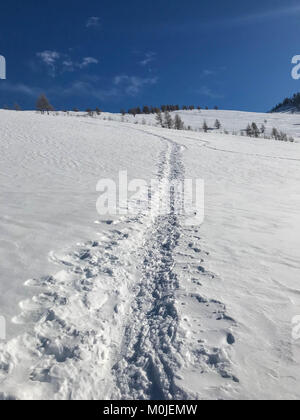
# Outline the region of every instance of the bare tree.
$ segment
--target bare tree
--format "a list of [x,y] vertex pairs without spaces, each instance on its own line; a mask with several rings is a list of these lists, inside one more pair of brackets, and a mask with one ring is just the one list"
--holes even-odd
[[37,100],[36,107],[36,109],[42,113],[46,113],[45,112],[49,113],[49,112],[54,110],[53,106],[50,103],[48,99],[45,94],[41,94]]
[[89,115],[87,116],[93,117],[94,116],[94,112],[91,108],[87,108],[86,111],[86,113]]

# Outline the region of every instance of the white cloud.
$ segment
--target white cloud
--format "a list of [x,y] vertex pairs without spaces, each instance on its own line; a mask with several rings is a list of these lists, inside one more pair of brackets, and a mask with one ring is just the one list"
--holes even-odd
[[72,72],[78,69],[82,69],[86,68],[90,65],[99,63],[99,60],[93,57],[85,57],[79,61],[74,60],[67,54],[59,53],[56,51],[52,51],[46,50],[48,51],[39,52],[35,55],[48,67],[50,75],[53,77],[55,76],[57,71],[66,72],[64,71]]
[[220,99],[224,97],[225,96],[216,93],[212,91],[209,87],[205,86],[202,86],[201,88],[197,90],[197,94],[198,93],[201,95],[206,96],[212,99]]
[[202,71],[201,76],[203,77],[212,76],[216,74],[216,72],[217,71],[206,69]]
[[60,58],[60,54],[58,52],[54,51],[47,50],[39,53],[37,53],[38,58],[39,56],[43,62],[48,65],[51,66],[55,65],[56,61]]
[[96,58],[92,57],[87,57],[83,58],[83,59],[81,63],[78,63],[78,67],[80,68],[84,68],[87,67],[92,64],[98,64],[99,62]]
[[48,50],[41,52],[39,52],[37,53],[37,57],[39,57],[44,64],[49,67],[50,73],[53,77],[55,74],[56,68],[56,64],[59,59],[60,59],[60,55],[57,51],[53,51]]
[[217,75],[226,71],[226,67],[224,66],[221,67],[213,69],[206,69],[202,70],[200,74],[200,78],[205,78],[215,76],[219,76]]
[[75,70],[73,61],[69,58],[65,59],[62,63],[63,67],[66,69],[65,70],[69,71],[73,71]]
[[155,85],[158,81],[157,77],[151,78],[142,78],[137,76],[119,75],[114,78],[114,84],[117,86],[121,87],[124,91],[125,93],[131,96],[135,96],[140,93],[140,92],[144,86],[151,85]]
[[86,23],[86,27],[88,28],[93,27],[99,27],[100,25],[100,19],[101,18],[93,16],[95,17],[89,17]]

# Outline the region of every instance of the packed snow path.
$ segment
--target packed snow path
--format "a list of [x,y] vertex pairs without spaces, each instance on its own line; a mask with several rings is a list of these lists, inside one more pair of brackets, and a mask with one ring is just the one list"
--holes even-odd
[[[152,400],[181,398],[185,395],[175,386],[174,379],[177,366],[175,354],[179,350],[176,342],[178,325],[178,315],[175,305],[175,293],[179,287],[177,276],[173,271],[174,263],[173,251],[178,244],[181,230],[179,221],[175,211],[174,190],[170,197],[171,213],[164,216],[157,215],[151,223],[144,239],[144,244],[141,253],[142,262],[139,268],[142,275],[135,288],[136,298],[131,309],[133,313],[130,325],[126,327],[124,347],[124,356],[115,368],[115,374],[120,391],[119,395],[121,398],[132,399],[147,398]],[[180,149],[178,145],[169,143],[166,155],[162,157],[159,167],[159,172],[161,193],[165,195],[170,194],[168,190],[168,181],[172,182],[183,178],[183,170],[181,166]],[[167,181],[165,191],[163,183]]]

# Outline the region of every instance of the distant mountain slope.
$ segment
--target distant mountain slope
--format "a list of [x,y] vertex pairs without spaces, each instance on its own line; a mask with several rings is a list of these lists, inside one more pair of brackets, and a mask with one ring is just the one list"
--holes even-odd
[[284,99],[284,101],[275,106],[271,111],[272,112],[276,112],[299,113],[300,111],[300,93],[297,93],[292,96],[294,97]]

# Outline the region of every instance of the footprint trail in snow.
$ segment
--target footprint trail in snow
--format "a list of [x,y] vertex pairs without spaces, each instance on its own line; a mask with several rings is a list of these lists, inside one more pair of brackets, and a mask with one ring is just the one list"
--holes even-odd
[[[152,198],[159,204],[160,195],[169,194],[171,211],[166,214],[155,214],[146,207],[135,217],[101,222],[101,231],[95,241],[88,242],[61,254],[52,252],[49,259],[60,267],[55,275],[28,280],[25,285],[33,290],[34,297],[20,303],[21,313],[14,318],[13,323],[29,325],[28,332],[6,343],[0,344],[0,399],[150,399],[186,399],[198,397],[181,382],[182,375],[187,363],[202,375],[211,375],[220,379],[223,389],[238,384],[238,380],[232,372],[228,352],[235,340],[232,330],[236,324],[227,314],[225,306],[216,300],[204,297],[195,290],[215,276],[202,266],[206,255],[199,247],[199,240],[196,244],[189,242],[194,230],[183,225],[183,216],[176,213],[174,189],[169,188],[170,182],[181,182],[184,178],[184,167],[182,161],[182,148],[171,140],[161,137],[164,148],[158,164],[158,186],[157,197]],[[188,304],[194,311],[189,320],[184,314],[183,307]],[[191,280],[190,290],[181,284],[187,277]]]

